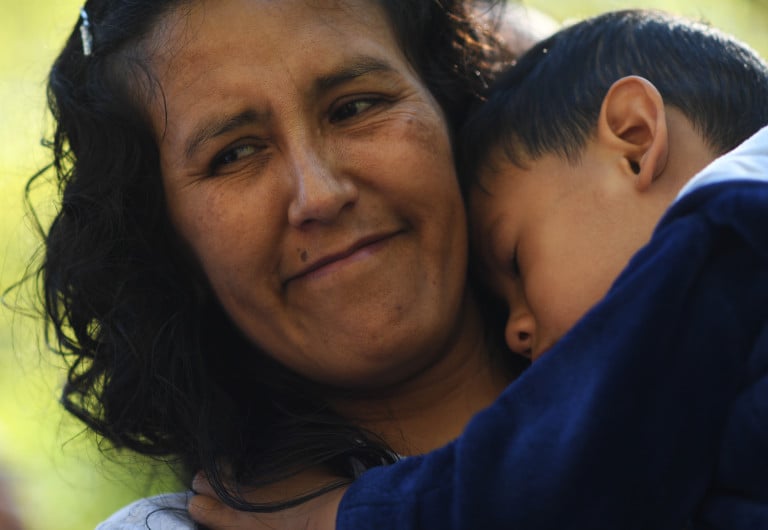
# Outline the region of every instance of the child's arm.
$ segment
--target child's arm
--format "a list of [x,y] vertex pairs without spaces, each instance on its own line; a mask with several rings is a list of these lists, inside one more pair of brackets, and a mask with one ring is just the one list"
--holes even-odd
[[[433,528],[600,529],[680,529],[691,516],[713,480],[728,407],[747,374],[745,355],[768,356],[768,343],[749,353],[757,335],[768,333],[768,248],[754,250],[751,245],[768,243],[763,233],[728,224],[733,213],[752,218],[754,227],[768,226],[768,186],[737,199],[731,213],[716,219],[686,212],[662,227],[649,246],[636,257],[607,297],[554,348],[506,390],[492,406],[475,417],[458,440],[437,451],[366,472],[349,488],[338,507],[337,529]],[[305,513],[308,523],[328,524]],[[744,210],[754,200],[760,208]]]
[[[712,187],[682,201],[616,283],[610,294],[555,347],[504,392],[494,405],[476,417],[457,441],[432,454],[366,472],[349,488],[340,505],[336,528],[344,529],[398,528],[631,529],[635,528],[678,529],[694,514],[716,476],[727,415],[732,415],[733,398],[768,377],[768,185],[737,186],[729,192]],[[765,453],[752,450],[753,466],[765,470]],[[768,474],[762,473],[761,485],[765,489]],[[743,451],[741,444],[723,450]]]

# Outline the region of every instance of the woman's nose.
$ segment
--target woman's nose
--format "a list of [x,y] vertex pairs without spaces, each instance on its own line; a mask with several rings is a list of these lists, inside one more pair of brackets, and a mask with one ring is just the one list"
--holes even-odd
[[528,358],[532,358],[532,348],[535,335],[535,322],[533,317],[528,311],[512,311],[508,318],[505,329],[505,338],[508,348],[513,352]]
[[333,221],[346,207],[356,202],[359,192],[355,183],[348,177],[340,175],[340,170],[316,153],[311,152],[294,161],[295,187],[294,194],[290,202],[288,214],[290,224],[297,227],[301,227],[313,222],[326,223]]

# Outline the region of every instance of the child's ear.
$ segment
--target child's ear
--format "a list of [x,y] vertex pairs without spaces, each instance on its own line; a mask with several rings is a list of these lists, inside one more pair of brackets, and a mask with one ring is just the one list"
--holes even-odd
[[668,137],[666,117],[663,99],[654,85],[644,78],[637,76],[627,76],[616,81],[610,88],[603,101],[598,121],[598,136],[599,140],[619,149],[625,165],[625,169],[635,174],[635,186],[640,191],[645,191],[662,171],[666,164],[668,152]]

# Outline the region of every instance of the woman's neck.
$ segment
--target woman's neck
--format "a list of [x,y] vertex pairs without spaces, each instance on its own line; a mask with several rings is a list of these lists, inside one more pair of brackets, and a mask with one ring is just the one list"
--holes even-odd
[[474,304],[468,303],[459,332],[446,350],[436,361],[411,378],[375,395],[342,398],[333,400],[333,406],[341,414],[381,437],[397,453],[404,456],[424,453],[442,446],[459,436],[470,419],[478,412],[492,403],[511,380],[508,371],[495,362],[479,315]]

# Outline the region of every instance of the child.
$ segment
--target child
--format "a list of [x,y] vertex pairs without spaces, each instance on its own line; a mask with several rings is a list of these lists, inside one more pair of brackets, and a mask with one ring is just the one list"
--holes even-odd
[[[505,335],[511,350],[537,360],[490,408],[476,416],[459,439],[439,451],[366,472],[347,491],[339,506],[336,529],[437,528],[597,529],[768,528],[768,150],[768,129],[762,131],[694,177],[702,168],[768,124],[768,67],[746,47],[704,26],[645,11],[625,11],[603,15],[566,29],[533,48],[493,87],[489,99],[466,128],[463,168],[476,179],[467,185],[482,277],[509,306]],[[245,518],[205,501],[216,524],[244,524]],[[311,518],[308,505],[296,520],[313,528],[333,528]],[[272,523],[278,528],[293,528],[288,522]]]
[[[654,13],[627,11],[607,14],[571,27],[537,46],[495,84],[487,103],[479,109],[465,129],[465,172],[474,176],[469,191],[469,207],[483,280],[508,308],[505,337],[510,350],[536,360],[554,346],[607,292],[618,276],[615,289],[575,333],[601,325],[600,316],[612,304],[630,328],[638,317],[643,330],[656,329],[656,348],[667,353],[671,364],[681,349],[694,350],[694,342],[675,341],[675,329],[682,325],[704,337],[731,336],[721,355],[742,360],[733,393],[719,396],[729,404],[714,481],[691,524],[711,528],[768,528],[768,350],[765,306],[768,302],[768,128],[768,74],[765,63],[742,45],[709,28]],[[633,298],[621,292],[644,274],[670,278],[681,259],[693,274],[714,280],[697,282],[695,277],[682,278],[644,297]],[[664,304],[680,295],[690,304],[683,319],[666,314]],[[751,139],[701,172],[702,168],[752,135]],[[677,373],[696,383],[695,366]],[[590,342],[588,333],[571,344]],[[629,261],[654,234],[651,244]],[[639,289],[661,286],[662,282],[649,283]],[[624,346],[612,355],[624,355]]]
[[[650,239],[652,231],[685,184],[712,160],[731,150],[768,123],[768,75],[765,64],[748,49],[712,29],[648,12],[626,11],[603,15],[570,28],[540,44],[497,81],[486,104],[475,113],[465,129],[464,173],[473,176],[469,210],[481,263],[485,265],[482,280],[512,308],[506,327],[506,341],[511,350],[535,359],[578,321],[607,291],[634,253]],[[766,179],[768,168],[746,178]],[[686,194],[701,186],[699,182],[686,187]]]

